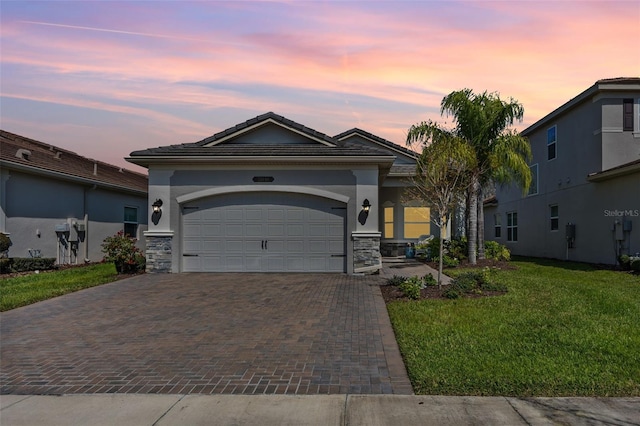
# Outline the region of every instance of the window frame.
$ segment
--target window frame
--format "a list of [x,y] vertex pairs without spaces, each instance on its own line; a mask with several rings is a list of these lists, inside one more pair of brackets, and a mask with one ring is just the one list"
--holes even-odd
[[[557,142],[558,138],[557,129],[557,125],[553,125],[547,129],[547,161],[551,161],[557,158]],[[551,142],[550,137],[550,131],[553,130],[553,134],[554,138]],[[552,145],[553,147],[553,154],[554,154],[552,158],[550,156],[550,149]]]
[[506,212],[507,216],[507,242],[518,242],[518,224],[517,211]]
[[[125,205],[123,209],[123,231],[124,235],[129,235],[134,238],[138,238],[137,237],[139,226],[139,208],[136,206]],[[135,212],[136,221],[127,220],[127,209],[133,209]],[[127,233],[127,225],[131,226],[133,225],[135,230],[133,235]]]
[[[555,204],[550,204],[549,207],[549,220],[550,220],[549,224],[550,228],[549,228],[551,232],[555,232],[559,231],[559,207],[557,203]],[[556,208],[555,215],[554,214],[553,209]]]
[[[539,191],[539,165],[540,164],[536,163],[529,166],[529,167],[532,173],[532,181],[528,191],[527,196],[529,196],[538,195]],[[535,174],[533,171],[535,168]],[[531,192],[534,190],[535,188],[535,192]]]
[[499,213],[495,213],[494,216],[494,238],[502,238],[501,233],[501,214]]
[[[383,239],[393,239],[395,236],[395,206],[391,203],[383,203]],[[391,220],[387,221],[386,213],[389,208],[391,212]],[[387,235],[387,225],[391,225],[391,236]]]
[[[635,131],[635,103],[633,98],[624,98],[622,106],[623,132],[631,132]],[[631,123],[627,123],[627,119],[629,119]],[[630,108],[630,111],[626,111],[627,108]]]
[[[431,210],[430,206],[418,205],[403,205],[403,222],[402,226],[403,236],[404,239],[418,239],[422,235],[431,235]],[[419,222],[415,221],[407,222],[407,209],[427,209],[429,213],[428,219],[426,222],[422,221]],[[411,225],[413,224],[424,224],[428,227],[427,232],[422,232],[418,235],[414,237],[407,236],[407,225]]]

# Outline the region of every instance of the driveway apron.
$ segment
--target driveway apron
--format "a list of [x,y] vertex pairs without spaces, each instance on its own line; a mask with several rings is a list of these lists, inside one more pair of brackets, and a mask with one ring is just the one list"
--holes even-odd
[[379,287],[380,278],[351,276],[339,274],[147,274],[85,290],[0,314],[0,393],[5,394],[143,393],[183,394],[411,394],[412,390],[396,343]]

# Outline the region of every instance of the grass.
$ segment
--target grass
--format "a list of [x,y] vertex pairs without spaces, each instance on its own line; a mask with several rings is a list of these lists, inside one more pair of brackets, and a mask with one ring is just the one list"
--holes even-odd
[[514,262],[518,270],[502,270],[497,273],[497,280],[507,285],[510,291],[504,296],[477,299],[435,300],[390,303],[387,308],[416,394],[535,396],[640,396],[640,277],[615,271],[597,270],[588,265],[548,260],[524,259]]
[[114,281],[118,278],[115,267],[112,263],[102,263],[83,267],[54,271],[9,278],[0,279],[0,311],[5,311],[83,289]]

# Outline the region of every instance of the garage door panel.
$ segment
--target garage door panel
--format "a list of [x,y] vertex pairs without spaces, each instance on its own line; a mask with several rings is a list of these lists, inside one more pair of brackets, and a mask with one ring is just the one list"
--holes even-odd
[[201,255],[183,258],[183,271],[282,271],[345,272],[344,258],[332,259],[331,255],[343,255],[345,248],[345,209],[334,209],[336,201],[300,194],[278,193],[245,193],[223,195],[191,203],[183,209],[183,253]]

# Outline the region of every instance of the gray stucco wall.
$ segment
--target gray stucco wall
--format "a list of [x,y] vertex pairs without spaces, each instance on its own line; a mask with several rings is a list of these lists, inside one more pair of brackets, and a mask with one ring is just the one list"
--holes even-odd
[[[123,229],[124,206],[134,207],[138,208],[138,238],[143,239],[143,233],[147,228],[147,198],[127,193],[121,193],[48,177],[9,170],[3,168],[4,182],[2,202],[2,209],[5,214],[3,231],[9,233],[13,244],[10,250],[10,257],[29,257],[29,249],[40,249],[42,257],[58,257],[58,240],[54,226],[75,221],[80,224],[85,224],[86,232],[78,236],[77,262],[82,263],[86,257],[92,261],[100,261],[103,257],[101,250],[101,242],[107,237]],[[144,249],[144,241],[138,241],[138,246]],[[74,240],[73,231],[69,239]]]
[[[529,256],[566,259],[593,263],[616,264],[615,243],[613,228],[615,220],[625,220],[631,223],[632,231],[625,235],[623,243],[625,252],[633,254],[640,251],[640,174],[636,173],[601,182],[587,183],[551,193],[509,201],[499,200],[499,207],[485,208],[485,234],[487,240],[494,240],[507,245],[513,254]],[[506,213],[515,210],[518,214],[518,242],[507,242]],[[567,249],[565,227],[568,222],[576,224],[576,236],[574,248]],[[549,206],[557,203],[559,212],[559,229],[555,231],[550,230]],[[493,213],[500,213],[502,218],[502,238],[494,238]]]
[[[640,158],[640,134],[629,131],[622,131],[623,127],[623,115],[622,111],[624,99],[633,99],[635,104],[640,96],[640,91],[635,92],[630,92],[616,96],[610,95],[603,99],[598,100],[596,104],[602,111],[602,120],[601,124],[602,142],[601,152],[602,158],[602,170],[604,170],[618,166]],[[640,118],[636,115],[633,120],[637,122]]]

